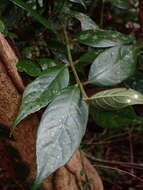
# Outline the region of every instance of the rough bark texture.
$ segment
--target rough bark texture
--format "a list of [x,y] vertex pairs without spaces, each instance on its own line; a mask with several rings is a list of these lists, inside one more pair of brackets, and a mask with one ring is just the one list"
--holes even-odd
[[17,71],[16,67],[17,61],[18,63],[18,58],[16,56],[14,52],[11,48],[6,40],[2,34],[1,32],[0,35],[0,54],[1,62],[2,60],[4,64],[9,75],[16,86],[18,90],[22,91],[24,90],[24,86],[22,80]]
[[15,118],[16,114],[17,114],[20,102],[20,96],[17,90],[13,84],[7,73],[5,68],[4,67],[3,63],[0,60],[0,104],[0,123],[4,123],[9,126],[11,126],[13,121]]
[[103,190],[103,186],[100,178],[93,166],[90,163],[86,157],[79,151],[77,151],[66,165],[58,170],[57,171],[55,177],[55,190],[68,190],[66,189],[73,190],[80,190],[84,189],[95,190]]
[[[21,102],[21,95],[18,90],[23,90],[24,86],[22,81],[16,69],[17,58],[7,42],[0,33],[0,123],[12,127],[13,122],[15,119],[18,112],[19,106]],[[14,169],[12,163],[13,158],[7,153],[6,145],[8,143],[18,150],[20,154],[20,159],[29,165],[30,169],[29,179],[35,178],[36,172],[35,146],[36,132],[39,121],[36,115],[32,115],[21,122],[17,128],[14,132],[14,141],[0,141],[0,160],[2,160],[0,164],[0,170],[6,170],[7,174],[4,178],[0,175],[0,188],[2,190],[6,189],[5,185],[10,179],[15,180],[17,185],[19,185],[19,190],[22,189],[22,183],[16,175],[15,177]],[[86,158],[78,151],[66,165],[66,166],[61,168],[55,173],[54,180],[52,178],[48,178],[43,184],[46,190],[81,190],[86,183],[91,180],[90,190],[103,190],[102,183],[98,175],[95,170]],[[86,172],[81,175],[82,169]],[[14,161],[18,162],[18,157]],[[4,189],[1,185],[4,184]],[[7,189],[11,190],[9,187]]]
[[[31,173],[30,177],[32,178],[35,177],[36,166],[35,163],[35,157],[34,152],[35,154],[35,148],[34,150],[35,145],[36,129],[38,125],[38,120],[35,116],[31,116],[22,122],[20,124],[16,129],[14,132],[14,135],[15,141],[10,143],[15,147],[16,147],[21,154],[23,161],[27,162],[30,165],[31,169]],[[18,92],[13,83],[7,74],[4,70],[2,62],[0,62],[0,123],[4,124],[10,127],[12,127],[13,122],[15,119],[18,112],[19,107],[21,100],[21,96]]]
[[[23,82],[16,69],[16,64],[18,60],[16,56],[11,48],[0,32],[0,123],[4,124],[10,127],[12,127],[13,122],[15,119],[17,115],[21,101],[21,94],[19,93],[19,89],[21,92],[24,88]],[[29,178],[34,178],[35,176],[36,170],[35,147],[35,143],[36,131],[39,121],[35,114],[23,120],[25,121],[21,122],[14,132],[14,136],[15,140],[16,141],[10,142],[20,153],[23,160],[23,161],[29,164],[31,170]]]
[[[21,92],[24,88],[24,86],[21,78],[17,71],[16,66],[18,59],[9,45],[0,32],[0,123],[2,123],[10,127],[12,127],[13,122],[15,119],[17,115],[21,101],[21,94],[19,93],[19,89]],[[39,123],[38,118],[34,115],[27,118],[22,122],[20,124],[16,129],[14,132],[15,142],[10,143],[15,147],[16,147],[21,154],[23,161],[27,162],[30,166],[31,169],[30,178],[34,178],[35,176],[36,171],[35,152],[35,145],[36,129]]]

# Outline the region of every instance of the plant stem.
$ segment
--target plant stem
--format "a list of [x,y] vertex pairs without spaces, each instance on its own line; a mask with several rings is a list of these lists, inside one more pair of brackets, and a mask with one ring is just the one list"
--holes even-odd
[[81,83],[83,84],[81,85],[85,86],[91,83],[88,82],[90,81],[86,81]]
[[88,15],[91,17],[91,15],[92,17],[97,3],[97,0],[93,0],[93,1],[89,9]]
[[104,0],[102,0],[101,12],[100,19],[100,27],[103,28],[103,23],[104,11],[104,2],[105,4]]
[[34,183],[31,188],[31,190],[37,190],[37,189],[39,186],[38,185]]
[[74,66],[74,62],[73,62],[71,53],[69,40],[67,32],[65,27],[63,24],[63,29],[65,37],[66,47],[67,47],[67,51],[69,62],[70,65],[74,75],[77,83],[81,90],[82,94],[84,98],[88,98],[88,97],[85,91],[81,82],[79,78],[76,70]]
[[95,167],[98,167],[108,169],[115,170],[115,171],[123,173],[129,175],[143,183],[143,179],[127,171],[119,169],[119,168],[112,167],[110,166],[100,165],[96,165],[94,164]]

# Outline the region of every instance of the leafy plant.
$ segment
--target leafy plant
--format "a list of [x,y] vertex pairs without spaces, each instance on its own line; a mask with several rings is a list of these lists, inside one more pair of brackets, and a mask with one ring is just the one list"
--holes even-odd
[[[83,8],[87,8],[88,2],[81,0],[74,0],[64,1],[60,10],[57,15],[51,16],[51,20],[44,17],[22,0],[9,0],[30,13],[39,23],[43,25],[48,32],[49,36],[47,43],[50,54],[48,58],[35,60],[33,59],[29,60],[23,58],[18,64],[18,70],[26,73],[33,77],[37,77],[33,82],[28,85],[24,91],[19,113],[14,123],[14,128],[27,116],[38,111],[42,108],[46,107],[45,111],[41,119],[37,134],[36,146],[37,164],[37,177],[33,189],[37,188],[47,176],[51,175],[55,170],[64,165],[68,161],[79,146],[82,139],[85,133],[88,119],[88,106],[94,106],[94,118],[100,126],[108,128],[106,120],[112,120],[112,125],[108,127],[119,127],[115,121],[127,114],[127,118],[132,112],[132,117],[128,119],[124,120],[123,124],[135,123],[134,124],[142,123],[142,118],[137,116],[131,108],[126,107],[137,104],[143,104],[143,95],[137,91],[132,89],[127,89],[122,82],[131,77],[137,69],[138,45],[134,37],[130,35],[125,34],[109,29],[103,30],[88,16],[82,12]],[[117,1],[116,7],[128,9],[132,7],[129,3],[122,1]],[[88,88],[88,84],[93,85],[94,89],[96,86],[96,92],[90,97],[84,88]],[[61,5],[59,1],[54,1],[54,5],[57,9]],[[82,25],[75,25],[78,23],[72,23],[74,17]],[[111,110],[119,110],[125,108],[123,111],[111,112]],[[112,89],[108,87],[122,85]],[[86,68],[88,64],[91,64],[90,68]],[[104,86],[108,89],[101,90]],[[75,11],[73,4],[77,6]],[[53,20],[56,18],[56,26]],[[114,1],[109,2],[115,5]],[[88,63],[83,66],[83,62]],[[86,73],[89,69],[89,74]]]
[[114,112],[112,111],[99,111],[93,107],[92,106],[90,112],[93,119],[94,120],[96,121],[97,125],[103,127],[103,128],[114,129],[118,129],[118,128],[130,125],[138,125],[143,123],[143,119],[142,117],[137,115],[132,107],[128,107]]
[[116,1],[112,0],[108,0],[112,5],[116,7],[121,9],[125,9],[126,10],[127,9],[135,7],[132,5],[134,4],[132,4],[127,0],[128,1],[120,0],[114,0]]
[[5,28],[5,27],[4,23],[0,20],[0,32],[4,32]]

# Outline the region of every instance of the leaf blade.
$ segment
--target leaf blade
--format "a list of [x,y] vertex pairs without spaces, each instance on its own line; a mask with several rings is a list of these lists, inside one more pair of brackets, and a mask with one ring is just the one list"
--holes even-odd
[[80,4],[85,8],[86,8],[85,4],[85,0],[68,0],[74,3],[76,3]]
[[92,63],[97,57],[101,52],[102,54],[104,50],[103,49],[99,49],[97,50],[92,50],[86,53],[79,57],[79,61],[85,63],[89,62],[90,63],[91,62]]
[[139,93],[143,93],[143,73],[141,72],[136,72],[136,73],[125,81],[124,82],[125,86],[129,88],[131,88],[135,90],[141,92]]
[[143,95],[140,93],[136,91],[131,89],[121,88],[114,88],[116,89],[105,90],[98,93],[97,93],[90,98],[89,97],[89,102],[97,108],[97,109],[102,110],[119,110],[125,107],[132,105],[139,104],[143,104]]
[[33,17],[40,23],[45,27],[53,31],[55,31],[57,28],[55,24],[55,26],[42,16],[40,15],[27,4],[21,0],[9,0],[12,2],[23,9],[24,9],[30,13],[32,17]]
[[128,107],[124,108],[121,110],[114,112],[116,111],[98,111],[96,108],[92,107],[91,111],[91,115],[93,119],[96,123],[98,126],[109,129],[118,129],[125,126],[132,125],[132,126],[134,125],[143,124],[143,117],[141,117],[137,115],[132,107]]
[[37,63],[30,61],[32,60],[26,59],[22,59],[18,62],[17,67],[18,71],[27,73],[29,75],[35,77],[39,76],[41,74],[41,70],[39,66],[37,65],[39,64],[35,64]]
[[46,73],[45,73],[41,75],[35,80],[30,84],[27,86],[24,92],[22,100],[22,104],[21,104],[19,113],[14,123],[14,127],[22,120],[28,115],[35,112],[39,110],[48,104],[59,91],[67,86],[69,82],[69,75],[68,68],[64,66],[58,66],[50,68],[49,69]]
[[93,63],[90,68],[88,79],[90,83],[95,84],[99,86],[112,86],[120,83],[126,79],[134,73],[136,66],[136,57],[134,51],[134,46],[116,46],[118,47],[113,47],[105,51],[98,56]]
[[83,31],[88,30],[94,30],[99,29],[98,25],[88,16],[80,12],[74,11],[70,11],[69,15],[70,14],[73,18],[74,17],[78,20],[79,20],[81,24],[81,28]]
[[132,5],[129,1],[125,0],[127,1],[123,0],[108,0],[112,5],[118,8],[126,10],[127,9],[134,8],[133,3]]
[[5,30],[5,26],[2,20],[0,20],[0,32],[2,32],[2,34]]
[[[48,176],[52,173],[58,168],[62,166],[67,162],[78,147],[83,136],[85,132],[87,122],[88,114],[88,108],[86,104],[81,100],[79,88],[75,87],[71,87],[66,89],[58,96],[54,100],[47,108],[44,114],[43,114],[39,129],[38,130],[36,146],[37,144],[37,159],[38,171],[36,183],[40,183]],[[47,160],[43,160],[44,157]]]
[[42,58],[38,60],[38,63],[41,67],[42,71],[44,71],[51,67],[56,66],[56,64],[54,60],[47,58]]
[[98,29],[94,30],[86,30],[81,32],[76,36],[75,40],[82,44],[93,47],[102,48],[117,46],[118,45],[129,44],[134,42],[134,38],[131,36],[127,35],[117,32],[109,30],[105,30]]

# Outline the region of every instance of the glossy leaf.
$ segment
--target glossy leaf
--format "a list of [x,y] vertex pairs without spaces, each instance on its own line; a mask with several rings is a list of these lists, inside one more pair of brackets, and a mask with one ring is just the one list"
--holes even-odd
[[77,3],[83,5],[84,8],[85,6],[85,0],[68,0],[74,3]]
[[130,0],[108,0],[112,5],[116,7],[122,9],[126,9],[124,10],[129,9],[135,7],[128,1]]
[[17,67],[18,71],[23,72],[25,72],[29,75],[35,77],[40,75],[41,74],[41,70],[39,66],[37,65],[39,64],[35,64],[37,63],[30,61],[32,60],[27,59],[23,59],[19,61],[17,65]]
[[49,21],[42,16],[38,14],[38,12],[34,10],[26,3],[22,0],[9,0],[12,2],[23,9],[24,9],[30,13],[32,17],[33,17],[40,23],[45,27],[49,29],[54,31],[58,28],[56,24],[54,22],[54,24],[49,22]]
[[42,117],[39,128],[38,129],[36,146],[37,162],[37,173],[38,171],[36,183],[38,184],[40,183],[57,169],[67,163],[68,161],[79,146],[82,138],[85,133],[88,116],[88,107],[86,103],[82,101],[80,94],[80,90],[76,87],[71,87],[62,91],[62,93],[54,99],[52,103],[48,106]]
[[123,83],[129,88],[131,88],[140,92],[141,93],[143,93],[143,73],[141,72],[137,72]]
[[104,51],[103,49],[99,49],[97,50],[93,50],[86,53],[82,55],[79,59],[80,62],[84,62],[85,63],[90,62],[90,63],[94,61],[97,56]]
[[133,43],[134,39],[132,36],[127,35],[117,32],[109,30],[103,30],[99,29],[97,30],[89,30],[83,31],[78,34],[75,39],[76,40],[81,43],[88,46],[101,48],[117,46],[117,45],[128,44]]
[[32,59],[33,55],[33,47],[31,46],[28,47],[28,46],[24,48],[23,48],[21,52],[22,57],[26,59]]
[[116,46],[118,47],[113,47],[107,50],[100,54],[99,55],[95,60],[91,66],[89,73],[89,77],[88,79],[90,83],[95,84],[99,86],[112,86],[120,83],[124,80],[126,79],[134,73],[136,66],[136,57],[134,53],[134,47],[132,46]]
[[123,109],[119,111],[114,112],[112,111],[97,111],[93,106],[91,110],[91,115],[92,117],[95,121],[98,126],[100,126],[104,128],[118,128],[129,125],[134,125],[143,124],[143,117],[137,116],[133,108],[132,107],[128,107]]
[[0,20],[0,32],[4,32],[5,31],[5,27],[4,23]]
[[54,60],[47,58],[42,58],[38,60],[38,62],[41,67],[41,68],[43,71],[46,70],[51,67],[56,66],[56,64]]
[[89,102],[97,108],[101,110],[117,110],[121,109],[130,105],[141,104],[143,104],[143,95],[136,91],[131,89],[121,88],[114,88],[116,89],[105,90],[98,93],[92,96],[89,100]]
[[69,75],[68,68],[64,66],[58,66],[50,68],[45,73],[41,75],[35,80],[30,84],[27,86],[24,92],[22,100],[22,104],[21,104],[19,113],[14,123],[14,127],[22,120],[27,116],[30,114],[35,112],[46,106],[54,97],[54,96],[58,94],[60,90],[66,87],[68,87],[67,86],[69,82]]
[[80,12],[72,11],[70,11],[70,14],[74,17],[81,22],[81,28],[83,31],[86,30],[94,30],[99,29],[98,25],[96,25],[96,23],[88,16]]

